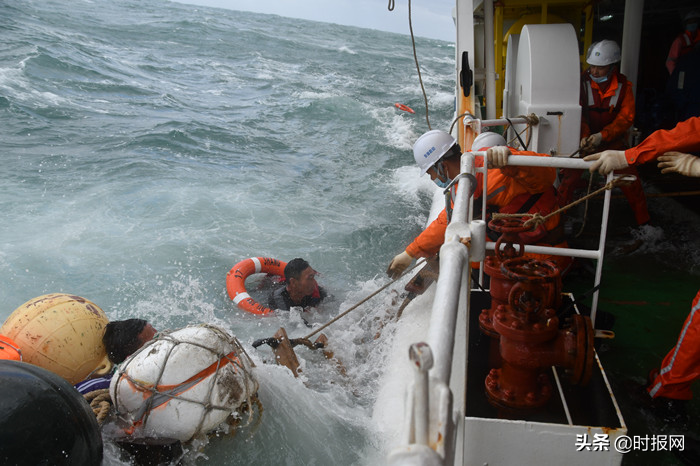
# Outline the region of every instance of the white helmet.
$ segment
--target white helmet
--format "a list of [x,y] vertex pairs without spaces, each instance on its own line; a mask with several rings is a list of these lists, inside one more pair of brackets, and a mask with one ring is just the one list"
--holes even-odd
[[425,133],[418,138],[413,147],[414,157],[417,164],[421,170],[421,176],[423,175],[456,144],[456,140],[449,134],[440,130],[432,130]]
[[488,148],[496,146],[503,146],[507,145],[506,141],[503,136],[499,134],[494,132],[487,131],[479,134],[474,140],[472,144],[472,150],[476,151],[484,148]]
[[694,19],[700,19],[700,11],[696,10],[692,10],[684,15],[683,20],[684,23],[690,21]]
[[609,40],[602,40],[591,45],[588,50],[586,61],[589,65],[598,66],[607,66],[618,62],[621,60],[620,49],[619,45],[615,41]]

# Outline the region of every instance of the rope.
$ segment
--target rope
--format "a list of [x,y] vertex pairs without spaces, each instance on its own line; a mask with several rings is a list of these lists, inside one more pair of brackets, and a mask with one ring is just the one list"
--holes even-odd
[[[515,132],[516,137],[518,140],[523,150],[527,150],[528,146],[524,143],[520,136],[524,132],[530,128],[530,124],[528,123],[525,128],[524,130],[519,133],[516,131],[511,120],[510,119],[506,117],[506,121],[508,121],[510,129],[512,127]],[[512,142],[514,140],[511,140],[511,144]]]
[[[428,105],[427,96],[422,78],[421,72],[417,56],[414,34],[412,26],[411,7],[411,0],[408,0],[408,12],[409,26],[412,44],[413,54],[416,67],[423,96],[425,107],[425,112],[426,122],[429,130],[433,129],[432,128],[429,119],[429,112]],[[389,0],[390,11],[394,10],[393,9],[393,0]]]
[[109,389],[99,389],[87,393],[83,396],[89,404],[96,417],[98,424],[101,425],[108,414],[112,405],[109,393]]
[[[513,138],[506,143],[510,146],[512,146],[516,138],[519,142],[522,150],[528,150],[530,142],[531,136],[531,127],[539,124],[539,118],[534,113],[529,115],[519,115],[518,118],[524,118],[526,121],[526,126],[522,131],[518,132],[515,129],[512,122],[509,118],[505,118],[508,122],[509,128],[512,128],[515,134],[515,138]],[[526,132],[528,133],[527,143],[523,142],[522,138],[520,136]]]
[[543,224],[551,217],[565,211],[578,204],[598,195],[605,190],[609,190],[618,185],[629,182],[628,178],[624,176],[623,177],[615,178],[599,189],[579,199],[544,216],[539,213],[515,213],[511,214],[503,213],[494,213],[492,216],[493,219],[501,218],[530,217],[523,225],[524,227],[528,227],[532,225],[538,226]]
[[423,261],[419,261],[411,267],[405,271],[402,275],[396,278],[384,285],[368,296],[363,299],[359,302],[351,307],[328,322],[315,330],[306,336],[298,340],[307,340],[314,335],[346,315],[353,310],[373,297],[400,279],[412,270],[426,262],[424,259]]

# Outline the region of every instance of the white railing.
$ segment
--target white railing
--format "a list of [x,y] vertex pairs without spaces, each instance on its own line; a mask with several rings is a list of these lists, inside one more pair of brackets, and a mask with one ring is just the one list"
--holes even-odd
[[[484,175],[482,199],[486,201],[487,174],[486,168],[475,168],[475,158],[485,156],[485,152],[464,153],[461,160],[461,174],[458,178],[452,217],[445,234],[445,241],[440,250],[440,267],[426,343],[414,343],[410,349],[410,358],[416,368],[416,380],[408,388],[403,439],[404,445],[396,448],[389,454],[388,463],[392,465],[417,464],[432,465],[463,464],[463,454],[459,437],[464,427],[464,406],[466,379],[466,363],[471,267],[470,262],[483,261],[486,249],[493,250],[496,244],[485,240],[485,224],[483,220],[471,220],[472,193],[476,186],[476,171]],[[588,250],[525,245],[525,252],[588,258],[597,260],[591,317],[594,324],[598,300],[597,286],[600,282],[611,193],[609,189],[605,193],[600,239],[597,249]],[[509,156],[507,165],[587,169],[591,163],[578,159],[555,157]],[[453,400],[457,400],[457,407],[453,409]],[[462,338],[456,338],[458,332]]]

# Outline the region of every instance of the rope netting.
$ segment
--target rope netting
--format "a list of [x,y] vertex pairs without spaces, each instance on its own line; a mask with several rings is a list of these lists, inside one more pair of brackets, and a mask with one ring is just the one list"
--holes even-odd
[[[206,324],[200,324],[173,331],[168,331],[160,333],[119,366],[115,375],[117,380],[116,398],[112,401],[117,412],[128,415],[132,433],[138,427],[145,429],[149,426],[149,420],[156,408],[162,408],[169,403],[177,403],[176,412],[183,408],[183,404],[199,405],[199,420],[187,419],[192,425],[196,422],[193,437],[205,434],[210,430],[212,418],[227,420],[231,417],[238,419],[247,411],[247,422],[239,427],[248,426],[253,420],[253,406],[261,407],[256,395],[259,386],[252,370],[255,365],[238,340],[219,327]],[[132,394],[136,394],[141,406],[133,406],[133,400],[126,402]],[[143,376],[144,367],[153,369],[148,378]],[[191,362],[186,359],[188,354],[193,355]]]

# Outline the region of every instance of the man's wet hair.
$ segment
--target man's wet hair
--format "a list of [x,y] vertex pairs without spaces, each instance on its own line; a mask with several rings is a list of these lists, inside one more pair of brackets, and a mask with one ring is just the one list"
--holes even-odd
[[115,364],[123,362],[127,357],[135,352],[142,346],[138,336],[148,324],[147,320],[133,318],[125,320],[109,322],[106,326],[102,341],[106,350],[108,358]]
[[310,265],[307,261],[301,258],[295,258],[288,262],[284,269],[285,279],[288,283],[291,278],[299,279],[302,272],[307,269]]

